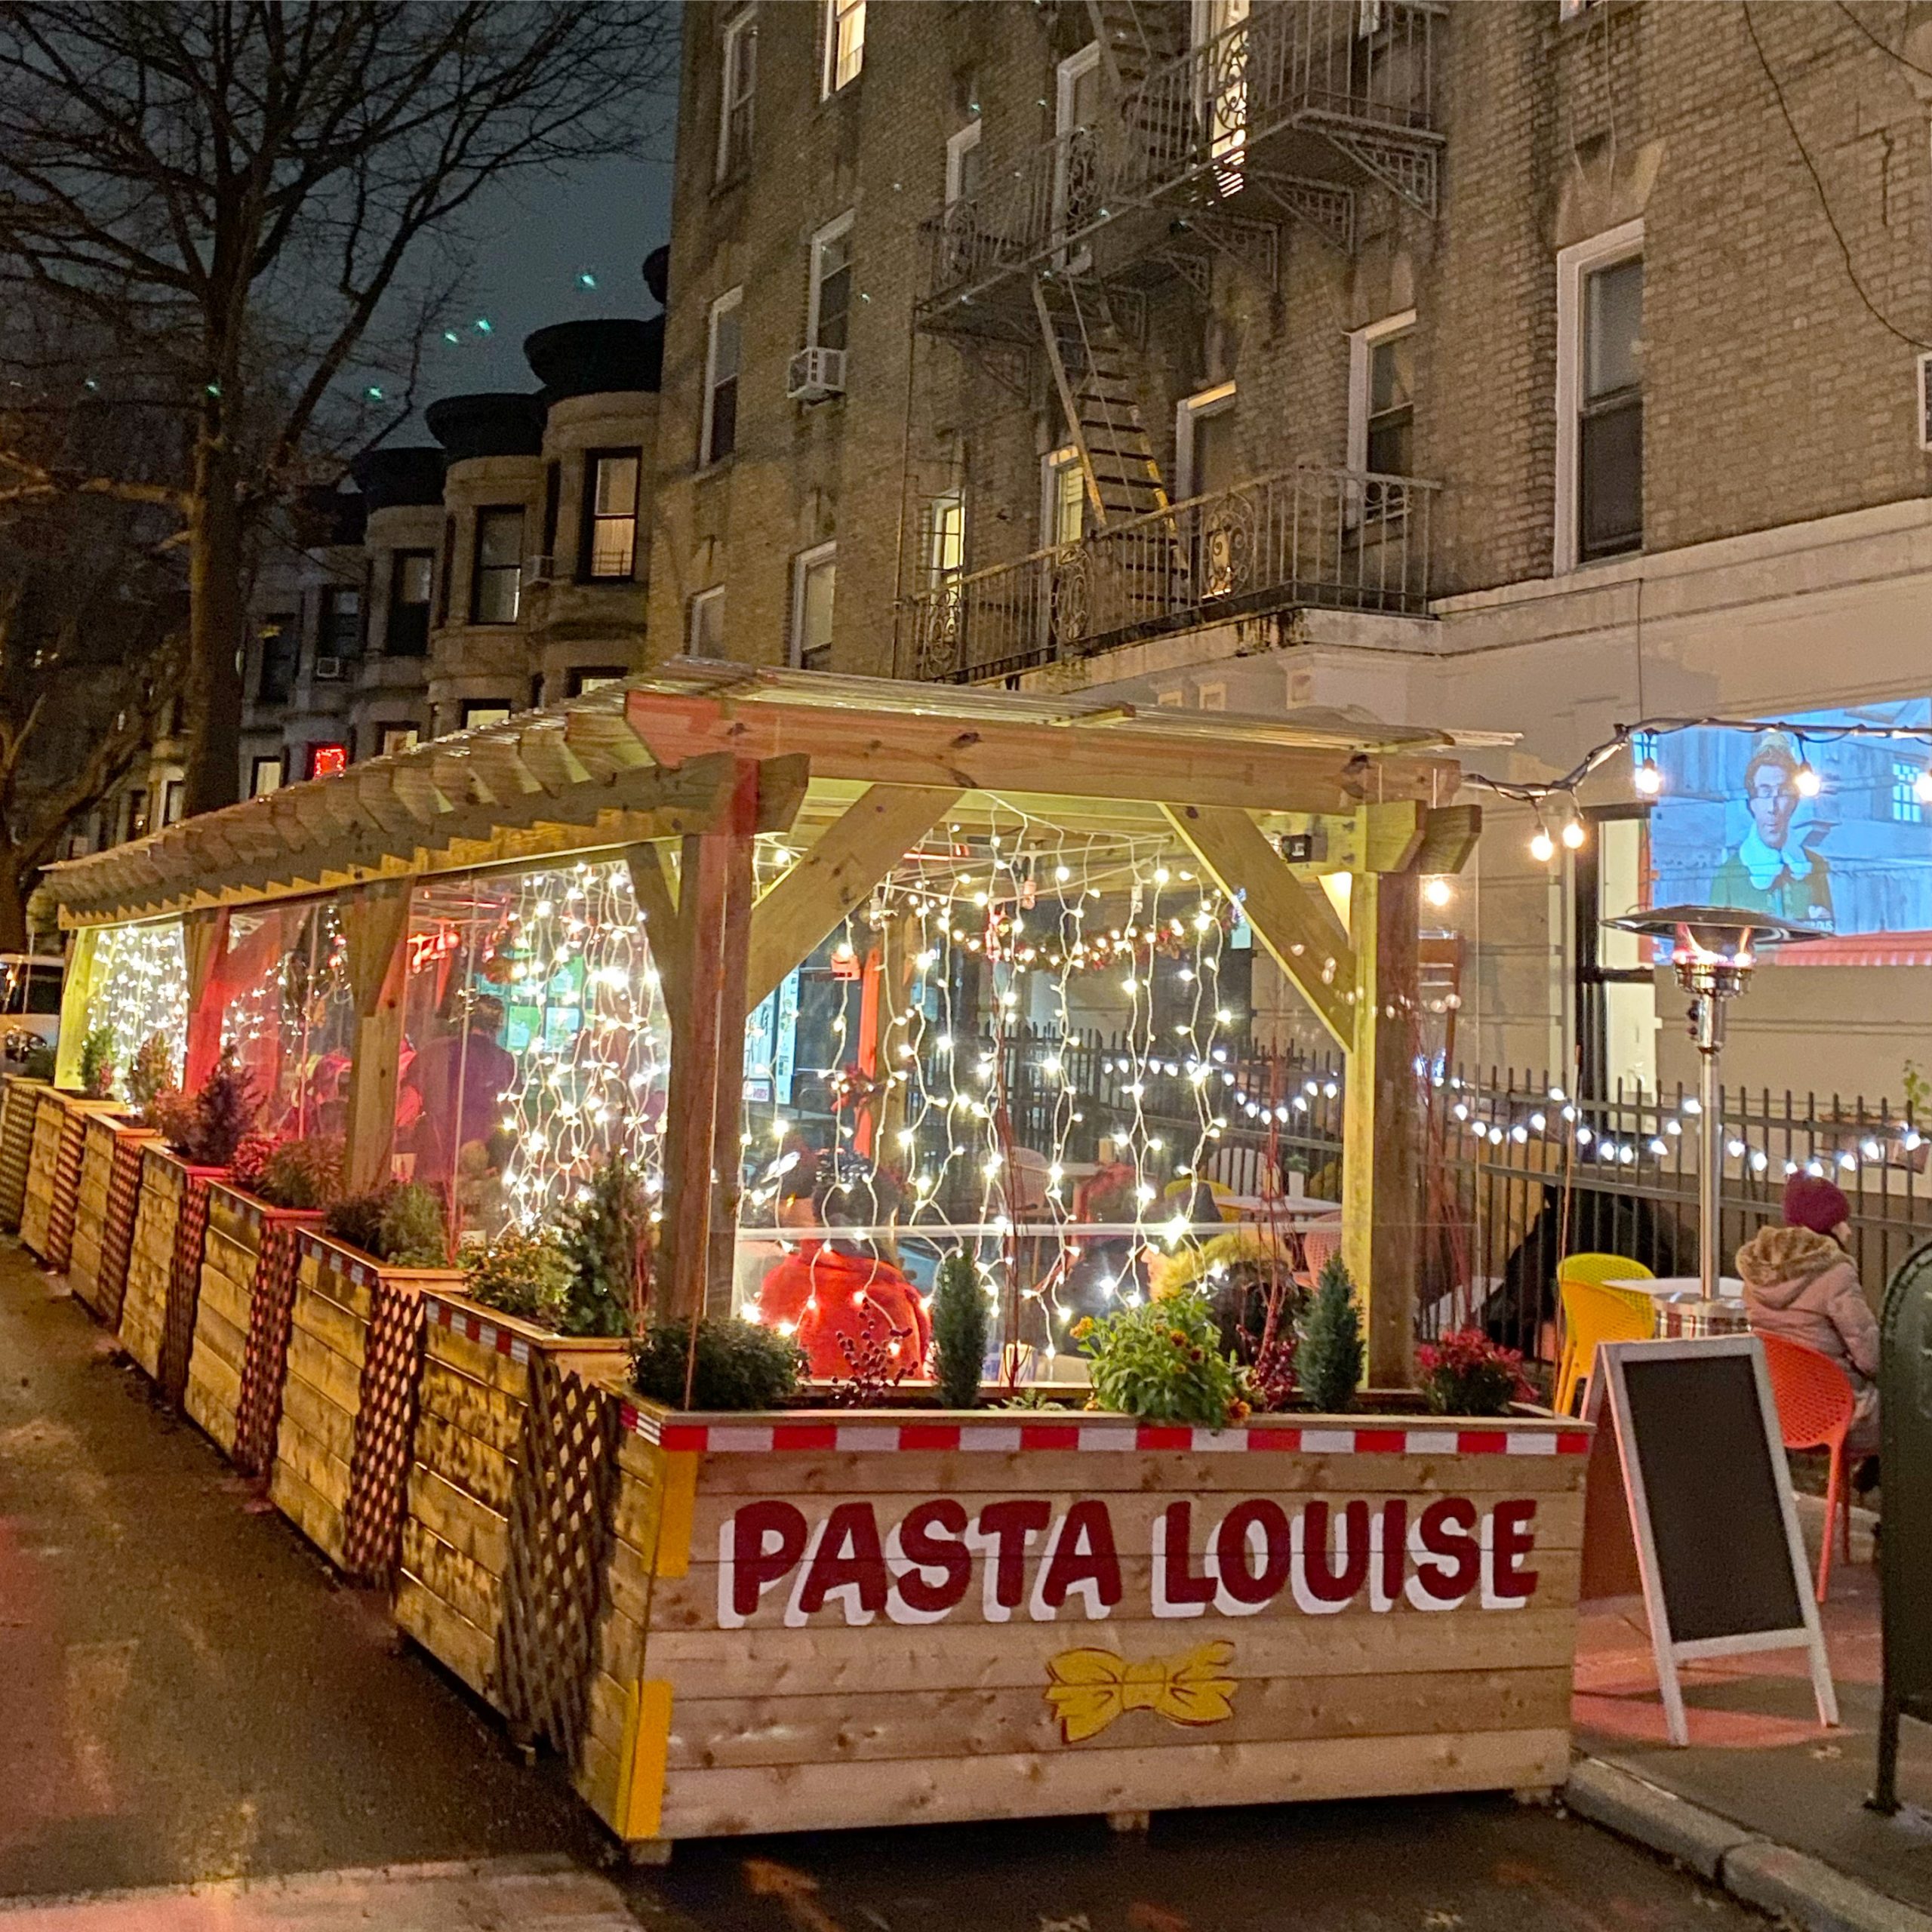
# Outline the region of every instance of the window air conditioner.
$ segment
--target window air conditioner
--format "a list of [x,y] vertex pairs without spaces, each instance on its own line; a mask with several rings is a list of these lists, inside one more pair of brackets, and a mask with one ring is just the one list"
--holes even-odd
[[523,580],[527,588],[552,583],[555,579],[555,558],[549,555],[525,558],[523,567]]
[[316,681],[338,681],[343,675],[343,660],[337,655],[318,655],[315,660],[314,675]]
[[844,393],[846,386],[846,352],[841,349],[808,346],[797,352],[789,361],[787,379],[787,398],[809,403],[821,401]]

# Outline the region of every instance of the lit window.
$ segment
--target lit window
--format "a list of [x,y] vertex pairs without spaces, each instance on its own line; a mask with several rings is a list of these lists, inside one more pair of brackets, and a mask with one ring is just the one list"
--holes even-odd
[[587,576],[594,580],[629,579],[634,563],[640,463],[637,451],[595,454],[587,459],[589,508]]
[[1068,446],[1045,458],[1042,520],[1043,546],[1056,548],[1079,543],[1084,534],[1086,503],[1084,476],[1077,450]]
[[750,150],[757,56],[757,22],[755,11],[748,8],[726,24],[722,45],[720,117],[715,177],[721,183],[736,175],[748,164]]
[[826,543],[801,554],[795,560],[792,661],[795,667],[809,669],[826,669],[832,646],[835,573],[835,543]]
[[284,761],[280,756],[257,757],[252,763],[250,792],[251,797],[263,796],[281,789],[284,777]]
[[346,771],[349,761],[347,746],[338,743],[315,743],[309,747],[308,775],[311,780],[340,776]]
[[475,558],[472,589],[472,622],[480,624],[514,624],[520,610],[524,512],[519,508],[479,509],[476,518]]
[[415,749],[420,740],[418,728],[413,725],[385,725],[380,728],[380,754],[384,756],[395,755]]
[[866,0],[824,0],[826,44],[823,92],[828,96],[838,91],[857,78],[862,68],[866,23]]
[[851,215],[848,212],[813,238],[807,346],[841,350],[847,349],[852,291]]
[[688,635],[689,654],[697,657],[715,657],[724,654],[724,588],[719,585],[697,593],[690,599]]
[[1895,759],[1892,761],[1891,815],[1896,822],[1915,824],[1924,822],[1925,804],[1918,789],[1925,777],[1926,768],[1911,760]]
[[171,777],[165,782],[162,822],[165,826],[170,826],[180,823],[183,817],[185,805],[185,780]]
[[937,590],[963,573],[964,565],[965,507],[962,494],[956,490],[940,494],[931,500],[927,508],[925,555],[928,589]]
[[620,682],[629,673],[624,666],[605,666],[574,668],[568,674],[568,696],[579,697]]
[[735,431],[740,359],[741,289],[733,289],[713,303],[709,313],[706,379],[706,398],[699,460],[703,466],[715,463],[730,457],[735,448]]
[[462,728],[465,730],[494,726],[505,723],[512,715],[512,707],[509,704],[494,700],[466,701],[461,709]]
[[1230,488],[1235,481],[1235,387],[1231,382],[1183,399],[1177,411],[1176,475],[1177,497],[1184,500]]

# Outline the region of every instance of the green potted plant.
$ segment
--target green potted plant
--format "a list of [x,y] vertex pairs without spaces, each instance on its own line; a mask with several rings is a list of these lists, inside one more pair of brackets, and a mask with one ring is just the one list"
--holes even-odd
[[1204,1295],[1190,1291],[1128,1306],[1107,1316],[1084,1318],[1072,1332],[1091,1361],[1091,1383],[1096,1405],[1150,1423],[1175,1423],[1218,1429],[1245,1418],[1251,1411],[1244,1376],[1232,1355],[1222,1353],[1216,1314]]
[[1299,1322],[1294,1360],[1294,1380],[1307,1407],[1320,1413],[1343,1414],[1354,1406],[1362,1374],[1364,1352],[1359,1309],[1352,1276],[1338,1254],[1324,1263],[1313,1297]]

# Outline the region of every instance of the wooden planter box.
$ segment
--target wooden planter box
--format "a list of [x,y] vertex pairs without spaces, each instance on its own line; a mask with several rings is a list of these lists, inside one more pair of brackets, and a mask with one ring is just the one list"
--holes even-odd
[[225,1175],[223,1169],[192,1166],[159,1143],[145,1146],[119,1327],[122,1345],[177,1407],[183,1401],[193,1339],[210,1188]]
[[105,1110],[91,1115],[85,1124],[74,1231],[68,1272],[69,1285],[75,1296],[105,1326],[118,1327],[132,1239],[144,1147],[158,1139],[156,1131]]
[[0,1227],[11,1232],[21,1229],[26,1180],[41,1093],[48,1089],[48,1082],[11,1074],[0,1081]]
[[116,1103],[42,1086],[38,1088],[24,1187],[20,1224],[22,1244],[47,1266],[65,1272],[70,1256],[85,1124],[90,1114],[114,1111]]
[[625,1377],[632,1346],[628,1340],[562,1337],[441,1289],[425,1294],[425,1352],[395,1604],[399,1626],[487,1700],[531,1735],[549,1734],[530,1678],[582,1674],[585,1656],[565,1664],[539,1629],[522,1655],[506,1650],[506,1592],[521,1589],[540,1627],[549,1607],[548,1592],[530,1588],[543,1566],[534,1546],[544,1540],[547,1499],[570,1489],[585,1441],[572,1425],[582,1399],[567,1399],[562,1372],[571,1368],[595,1380]]
[[303,1229],[297,1235],[298,1260],[269,1494],[274,1503],[337,1567],[358,1580],[386,1583],[393,1575],[401,1537],[403,1500],[411,1451],[421,1361],[422,1294],[426,1288],[448,1292],[463,1279],[459,1270],[392,1269],[316,1231]]
[[1562,1420],[1281,1417],[1222,1433],[1143,1426],[1112,1416],[1041,1421],[1008,1414],[689,1417],[626,1404],[602,1619],[576,1774],[581,1794],[633,1844],[768,1830],[776,1817],[794,1829],[1503,1788],[1546,1789],[1566,1777],[1587,1430]]
[[261,1474],[272,1457],[281,1401],[300,1229],[319,1226],[321,1213],[275,1208],[227,1183],[211,1185],[192,1353],[188,1366],[185,1401],[187,1413],[245,1473]]

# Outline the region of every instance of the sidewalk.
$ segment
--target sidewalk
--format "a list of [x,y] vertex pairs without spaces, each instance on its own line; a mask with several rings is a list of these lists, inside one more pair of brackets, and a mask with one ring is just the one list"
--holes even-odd
[[[1932,1727],[1904,1724],[1900,1765],[1900,1813],[1888,1820],[1864,1807],[1873,1782],[1881,1666],[1878,1580],[1865,1531],[1854,1528],[1853,1563],[1835,1564],[1823,1621],[1841,1711],[1841,1727],[1821,1732],[1798,1654],[1766,1653],[1686,1666],[1681,1674],[1693,1743],[1681,1750],[1668,1744],[1641,1600],[1620,1599],[1587,1607],[1581,1621],[1574,1709],[1578,1752],[1614,1765],[1780,1846],[1802,1852],[1887,1897],[1932,1914]],[[1801,1512],[1814,1558],[1823,1511],[1814,1499],[1801,1498]]]
[[589,1815],[547,1762],[534,1774],[511,1759],[495,1729],[441,1674],[395,1649],[387,1620],[365,1593],[334,1587],[325,1567],[227,1466],[198,1431],[158,1411],[139,1373],[114,1359],[112,1342],[10,1241],[0,1247],[0,1897],[171,1885],[219,1878],[567,1852],[593,1867],[604,1848]]

